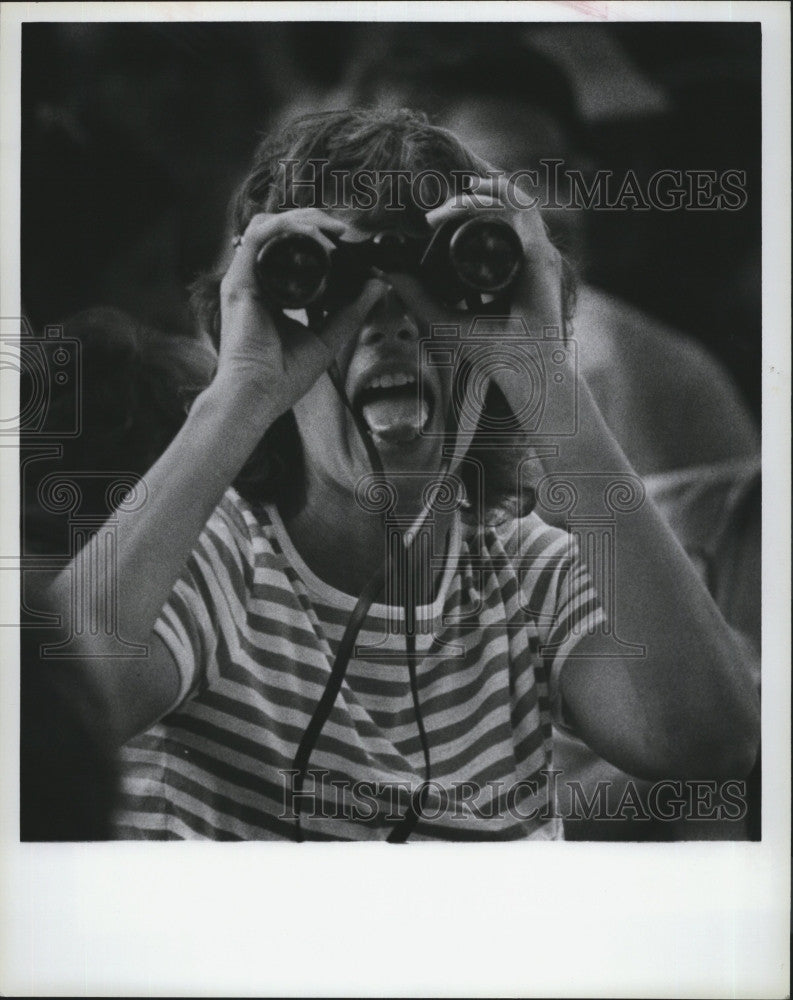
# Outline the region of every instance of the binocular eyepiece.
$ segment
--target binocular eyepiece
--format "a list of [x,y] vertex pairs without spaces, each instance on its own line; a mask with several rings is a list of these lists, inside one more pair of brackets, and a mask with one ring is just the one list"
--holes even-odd
[[268,302],[281,309],[311,308],[329,312],[356,297],[371,274],[371,269],[412,273],[448,305],[474,308],[492,300],[501,300],[517,278],[523,263],[523,249],[519,238],[512,227],[502,219],[489,218],[447,221],[427,237],[409,236],[397,230],[386,230],[360,242],[337,240],[335,250],[329,251],[311,236],[299,233],[276,236],[260,249],[256,263],[257,281]]

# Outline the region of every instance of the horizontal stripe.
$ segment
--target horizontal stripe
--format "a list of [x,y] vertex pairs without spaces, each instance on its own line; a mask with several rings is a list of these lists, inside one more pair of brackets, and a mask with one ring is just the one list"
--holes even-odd
[[[277,523],[229,490],[209,521],[156,627],[180,668],[185,697],[179,708],[122,750],[123,794],[115,825],[118,837],[240,839],[293,838],[294,824],[281,816],[297,749],[326,686],[349,615],[348,599],[317,583]],[[551,765],[551,691],[555,691],[560,664],[603,614],[570,537],[533,516],[496,527],[460,533],[454,573],[447,573],[430,621],[419,622],[418,701],[429,744],[432,776],[452,795],[457,782],[502,782],[497,804],[504,801],[510,784]],[[416,788],[423,777],[423,753],[406,661],[400,658],[402,609],[395,610],[392,623],[382,607],[365,621],[343,684],[309,760],[309,770],[327,769],[330,780],[365,781]],[[558,825],[506,816],[487,822],[469,811],[461,820],[419,821],[414,839],[505,840],[551,836]],[[377,821],[305,819],[306,839],[384,839],[391,826]],[[377,659],[385,636],[397,659]]]

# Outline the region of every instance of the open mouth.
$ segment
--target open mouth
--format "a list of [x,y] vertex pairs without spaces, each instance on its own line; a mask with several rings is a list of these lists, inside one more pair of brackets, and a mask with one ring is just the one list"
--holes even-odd
[[390,445],[407,444],[418,439],[431,421],[434,405],[433,395],[427,385],[422,385],[420,391],[417,379],[413,373],[405,371],[395,371],[376,375],[368,379],[357,393],[353,404],[356,411],[362,418],[376,442]]

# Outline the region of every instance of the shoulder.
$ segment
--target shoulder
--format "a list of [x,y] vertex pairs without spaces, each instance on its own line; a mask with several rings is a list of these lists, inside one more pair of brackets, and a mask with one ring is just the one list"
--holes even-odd
[[522,517],[510,518],[502,522],[486,527],[484,533],[485,543],[488,548],[500,548],[508,556],[523,560],[552,556],[570,557],[573,551],[573,540],[567,532],[559,528],[549,525],[534,511]]
[[571,570],[578,563],[574,539],[565,531],[547,524],[535,512],[522,517],[513,518],[482,529],[480,554],[496,575],[503,593],[511,593],[514,587],[520,596],[519,603],[523,610],[540,611],[544,614],[553,614]]
[[264,554],[277,548],[272,520],[265,506],[255,508],[230,486],[210,516],[201,534],[194,554],[201,553],[213,563],[220,561],[227,564],[232,562],[238,565],[245,563],[253,564]]
[[566,602],[574,595],[585,595],[586,600],[596,597],[575,536],[562,529],[547,524],[535,513],[497,526],[496,540],[517,576],[522,590],[535,600]]

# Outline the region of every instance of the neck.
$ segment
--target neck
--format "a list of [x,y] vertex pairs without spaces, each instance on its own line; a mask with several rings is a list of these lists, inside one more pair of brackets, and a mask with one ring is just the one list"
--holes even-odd
[[[332,483],[314,483],[307,487],[306,502],[300,511],[284,520],[285,525],[294,546],[313,573],[330,586],[349,594],[358,594],[375,573],[383,570],[386,560],[388,539],[393,537],[393,531],[403,533],[408,530],[420,513],[421,507],[419,498],[386,515],[363,509],[354,496]],[[432,603],[442,574],[442,566],[436,574],[417,573],[415,600],[418,605]],[[453,515],[433,512],[431,516],[435,551],[446,551]],[[406,570],[392,564],[391,594],[400,594]]]

